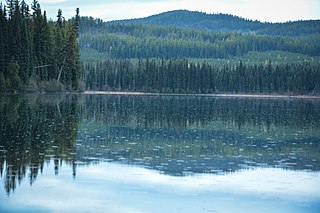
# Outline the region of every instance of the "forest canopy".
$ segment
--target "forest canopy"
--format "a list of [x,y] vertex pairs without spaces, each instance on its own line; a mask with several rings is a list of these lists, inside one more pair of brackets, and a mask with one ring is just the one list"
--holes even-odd
[[75,12],[75,16],[68,20],[64,18],[60,9],[57,12],[57,20],[49,20],[37,0],[34,0],[30,7],[22,0],[9,0],[6,5],[0,5],[0,91],[51,91],[110,90],[183,93],[261,93],[302,94],[320,95],[320,20],[283,23],[264,23],[243,19],[232,15],[216,14],[208,14],[186,11],[173,11],[141,19],[108,22],[90,17],[80,17],[78,7]]
[[76,10],[76,15],[72,19],[66,20],[63,16],[60,8],[57,13],[57,21],[47,20],[46,11],[42,11],[41,7],[37,0],[34,0],[30,7],[22,0],[8,0],[6,5],[0,4],[0,90],[5,91],[36,91],[43,90],[47,91],[76,90],[80,89],[80,56],[78,43],[79,23],[80,19],[78,7]]
[[[195,23],[209,23],[205,14],[190,13],[193,16],[185,16],[186,11],[177,11],[142,19],[107,22],[89,17],[81,17],[80,38],[81,58],[83,62],[82,78],[88,90],[112,90],[175,93],[235,93],[320,94],[320,35],[314,31],[320,27],[319,21],[286,23],[282,24],[260,23],[245,20],[230,16],[218,15],[214,26],[219,26],[226,22],[229,27],[229,30],[222,29],[210,30],[206,28],[199,29],[199,25],[193,27]],[[182,15],[190,21],[190,25],[185,26],[186,20],[178,18]],[[282,28],[288,34],[284,36],[280,34]],[[230,31],[232,26],[237,26],[236,30]],[[274,35],[267,29],[274,29]],[[301,29],[295,27],[305,25]],[[201,17],[206,18],[201,22]]]

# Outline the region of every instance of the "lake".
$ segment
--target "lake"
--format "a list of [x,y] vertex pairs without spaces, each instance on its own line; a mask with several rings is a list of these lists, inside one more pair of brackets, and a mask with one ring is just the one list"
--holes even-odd
[[274,99],[161,95],[120,95],[48,94],[46,95],[0,95],[0,168],[1,172],[0,195],[0,212],[169,212],[209,212],[213,213],[230,212],[291,212],[320,212],[320,100],[280,98]]

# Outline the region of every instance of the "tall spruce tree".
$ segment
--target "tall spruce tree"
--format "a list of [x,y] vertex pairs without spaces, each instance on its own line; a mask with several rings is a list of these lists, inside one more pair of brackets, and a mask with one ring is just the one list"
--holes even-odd
[[1,78],[3,82],[0,82],[1,86],[5,85],[4,84],[4,79],[6,76],[5,77],[7,67],[8,55],[8,22],[6,16],[7,16],[6,11],[6,7],[1,4],[0,5],[0,78]]
[[60,42],[56,52],[60,52],[61,62],[57,79],[59,82],[61,77],[62,82],[72,86],[73,89],[77,90],[79,86],[79,81],[80,59],[79,48],[78,44],[79,24],[80,19],[79,14],[79,10],[77,7],[76,12],[76,16],[71,20],[66,23],[63,19],[61,10],[58,11],[58,16],[56,34],[57,34],[56,38],[56,42]]
[[20,25],[21,27],[21,44],[24,44],[23,45],[20,49],[21,53],[20,60],[20,68],[19,75],[21,79],[24,84],[27,84],[29,79],[30,74],[30,70],[34,69],[33,68],[33,67],[32,46],[33,48],[32,42],[31,23],[30,19],[31,19],[29,12],[29,8],[27,4],[23,1],[21,3],[20,9],[21,17],[22,17]]

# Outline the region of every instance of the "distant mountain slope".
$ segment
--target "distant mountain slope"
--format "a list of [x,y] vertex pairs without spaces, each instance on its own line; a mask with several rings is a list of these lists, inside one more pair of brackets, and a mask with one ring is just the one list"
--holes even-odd
[[82,17],[80,21],[80,33],[79,44],[81,51],[86,53],[86,59],[105,57],[113,59],[138,58],[163,58],[168,59],[172,58],[223,59],[228,59],[236,57],[241,57],[251,52],[279,51],[284,52],[305,55],[309,57],[320,56],[320,21],[303,21],[283,23],[263,23],[256,21],[252,21],[234,16],[220,14],[216,15],[212,15],[199,12],[193,12],[182,10],[163,13],[145,18],[110,22],[104,22],[100,19],[95,19],[91,17]]
[[113,21],[109,23],[136,24],[147,24],[161,26],[172,26],[193,29],[197,29],[213,31],[230,32],[255,32],[258,34],[276,35],[293,36],[302,36],[316,34],[320,34],[320,20],[299,21],[282,23],[263,23],[258,21],[254,21],[227,14],[208,14],[201,12],[196,12],[184,10],[175,10],[143,18],[126,20]]
[[123,23],[146,24],[164,26],[172,26],[188,28],[195,29],[206,29],[212,31],[222,31],[226,32],[237,31],[255,31],[263,28],[264,24],[260,22],[256,21],[251,21],[240,18],[235,16],[223,14],[208,14],[200,12],[195,12],[184,10],[178,10],[174,11],[171,11],[143,18],[127,20],[119,21],[114,22]]

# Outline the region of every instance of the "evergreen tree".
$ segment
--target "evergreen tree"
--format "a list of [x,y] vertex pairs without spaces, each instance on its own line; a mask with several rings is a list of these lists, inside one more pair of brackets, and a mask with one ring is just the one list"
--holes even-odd
[[62,59],[60,64],[58,65],[59,71],[57,81],[60,81],[61,76],[63,82],[69,85],[74,89],[77,90],[79,86],[79,79],[80,73],[79,75],[80,65],[80,58],[78,42],[79,24],[80,19],[79,14],[79,10],[77,7],[76,14],[74,19],[68,22],[63,21],[62,12],[60,9],[58,12],[58,19],[56,27],[56,42],[59,42],[59,45],[57,45],[56,54],[58,56]]
[[7,16],[6,11],[6,7],[1,4],[0,5],[0,78],[4,79],[6,72],[8,57],[8,36],[7,38],[8,30],[8,24],[6,16]]
[[20,70],[19,75],[23,84],[27,84],[30,76],[30,72],[33,68],[33,56],[32,58],[33,47],[32,40],[30,15],[29,12],[29,8],[27,4],[23,1],[21,3],[21,14],[22,18],[21,23],[21,44],[23,44],[24,45],[20,48],[21,54],[20,63]]
[[64,73],[70,74],[65,79],[67,80],[70,85],[72,85],[73,89],[77,90],[79,86],[79,76],[80,65],[79,60],[80,62],[80,56],[79,52],[80,52],[78,44],[79,23],[80,19],[79,14],[79,8],[77,8],[76,11],[76,15],[74,19],[72,21],[68,22],[67,29],[67,39],[66,50],[67,58],[66,63],[69,70]]

